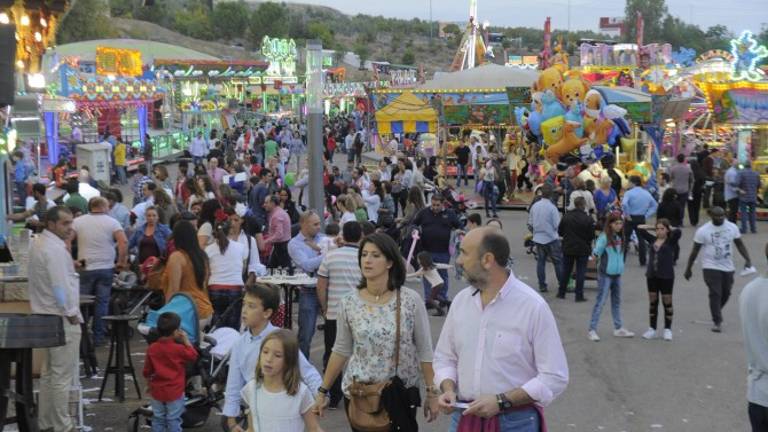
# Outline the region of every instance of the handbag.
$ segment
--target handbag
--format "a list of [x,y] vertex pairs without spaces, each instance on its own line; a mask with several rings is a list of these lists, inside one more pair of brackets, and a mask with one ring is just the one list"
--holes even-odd
[[[382,405],[382,394],[386,388],[392,384],[392,378],[384,381],[372,383],[360,383],[353,377],[353,382],[347,389],[350,395],[350,400],[347,410],[348,419],[352,428],[364,432],[389,432],[391,423],[389,414]],[[396,378],[399,363],[401,315],[401,303],[400,290],[398,290],[396,308],[396,334],[394,359],[396,367],[395,372]]]

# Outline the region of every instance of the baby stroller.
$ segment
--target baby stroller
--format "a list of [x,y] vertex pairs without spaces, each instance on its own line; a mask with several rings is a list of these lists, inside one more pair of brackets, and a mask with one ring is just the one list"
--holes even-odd
[[[182,425],[184,429],[201,427],[206,424],[212,408],[219,409],[219,402],[223,400],[228,370],[229,353],[239,334],[237,330],[229,328],[221,328],[204,335],[200,332],[196,306],[189,295],[176,292],[162,308],[150,311],[144,321],[137,328],[150,344],[158,338],[155,327],[159,316],[165,312],[173,312],[181,317],[181,329],[186,332],[191,343],[198,352],[198,360],[192,365],[188,366],[186,373],[185,404],[185,411],[182,417]],[[133,411],[129,417],[129,431],[138,432],[143,424],[149,425],[153,416],[152,407],[147,404]],[[235,301],[226,311],[234,310]]]

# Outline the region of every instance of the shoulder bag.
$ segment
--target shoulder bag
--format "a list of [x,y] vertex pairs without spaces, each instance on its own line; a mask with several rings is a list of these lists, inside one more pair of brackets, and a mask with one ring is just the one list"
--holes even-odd
[[[389,432],[391,424],[390,417],[382,403],[382,394],[386,388],[392,384],[393,378],[374,383],[362,383],[353,378],[353,382],[347,389],[350,396],[350,402],[347,408],[347,412],[350,424],[353,429],[363,432]],[[395,354],[395,377],[397,377],[399,360],[401,323],[401,302],[400,289],[397,290]]]

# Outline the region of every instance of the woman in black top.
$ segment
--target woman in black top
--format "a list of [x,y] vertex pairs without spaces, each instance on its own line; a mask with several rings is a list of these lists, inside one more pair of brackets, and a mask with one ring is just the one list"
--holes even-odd
[[[674,282],[674,268],[676,261],[676,252],[681,235],[681,231],[672,227],[667,219],[659,218],[656,222],[655,227],[650,225],[641,225],[636,233],[652,246],[648,249],[648,256],[646,276],[649,295],[650,311],[650,327],[642,336],[646,339],[653,339],[657,337],[657,325],[659,294],[661,294],[664,310],[665,329],[664,327],[663,338],[668,341],[672,341],[672,334],[671,327],[673,314],[672,293]],[[651,229],[655,229],[656,236],[649,233]]]
[[678,194],[673,188],[669,188],[664,192],[657,210],[657,219],[666,219],[674,227],[681,227],[684,213],[683,207],[678,203],[677,198]]

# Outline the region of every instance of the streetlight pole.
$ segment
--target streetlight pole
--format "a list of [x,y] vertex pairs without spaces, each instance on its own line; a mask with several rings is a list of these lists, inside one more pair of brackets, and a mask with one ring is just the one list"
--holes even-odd
[[433,37],[433,24],[434,26],[432,11],[432,0],[429,0],[429,19],[430,35],[430,39],[434,38]]
[[309,207],[317,212],[322,222],[325,208],[324,201],[323,176],[322,134],[323,125],[323,102],[322,93],[323,89],[322,52],[322,43],[317,40],[308,40],[306,47],[306,95],[307,117],[307,138],[309,150]]

